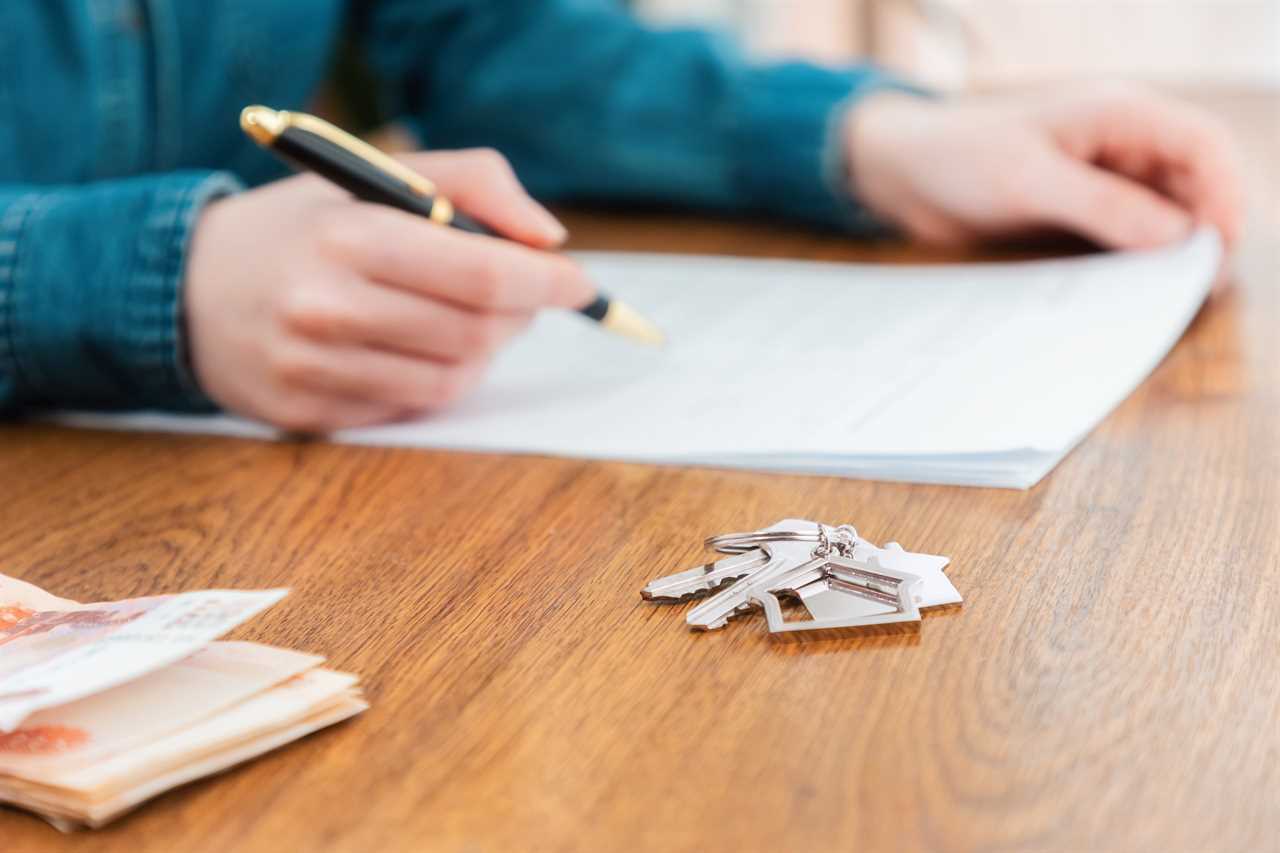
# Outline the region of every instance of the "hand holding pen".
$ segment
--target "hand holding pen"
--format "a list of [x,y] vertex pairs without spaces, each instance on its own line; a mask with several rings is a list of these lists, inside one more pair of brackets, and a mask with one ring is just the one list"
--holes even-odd
[[297,176],[217,200],[202,209],[187,256],[183,300],[191,362],[202,389],[224,408],[295,431],[320,432],[411,417],[447,405],[479,381],[493,353],[528,324],[537,309],[575,309],[594,300],[597,290],[573,261],[552,251],[565,233],[553,217],[528,196],[499,156],[487,150],[412,154],[405,160],[412,169],[431,175],[440,192],[469,213],[521,242],[472,235],[384,205],[364,203],[314,174]]
[[[248,106],[241,112],[241,128],[257,143],[300,171],[314,172],[346,190],[360,200],[385,205],[424,217],[440,225],[479,235],[502,239],[506,235],[458,209],[428,177],[324,120],[305,113],[272,110],[266,106]],[[602,293],[597,293],[591,301],[577,309],[579,313],[610,331],[646,344],[658,345],[664,342],[662,332],[624,303],[615,302]],[[505,160],[500,160],[501,167],[510,172]]]

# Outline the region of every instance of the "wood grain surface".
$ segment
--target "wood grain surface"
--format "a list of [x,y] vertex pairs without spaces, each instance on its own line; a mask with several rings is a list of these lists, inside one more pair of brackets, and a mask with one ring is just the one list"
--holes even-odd
[[[1244,95],[1208,100],[1232,117],[1246,145],[1255,210],[1232,290],[1214,298],[1157,372],[1035,490],[1016,492],[490,455],[101,433],[25,424],[0,427],[0,569],[75,599],[105,599],[211,587],[293,587],[289,598],[233,635],[319,653],[362,677],[373,708],[362,716],[225,774],[169,793],[105,830],[64,837],[30,815],[0,809],[0,851],[17,851],[546,850],[1280,850],[1280,268],[1280,101]],[[685,631],[681,608],[644,603],[637,592],[649,578],[702,562],[704,535],[765,525],[787,515],[855,523],[868,538],[953,557],[949,572],[967,603],[926,619],[919,634],[780,644],[753,618],[706,636]],[[932,256],[771,228],[663,215],[573,215],[579,245],[854,259]]]

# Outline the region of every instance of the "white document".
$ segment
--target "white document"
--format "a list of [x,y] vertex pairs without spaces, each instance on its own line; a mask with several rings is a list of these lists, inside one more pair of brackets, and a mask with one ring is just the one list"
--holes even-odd
[[[1204,229],[1180,245],[1159,250],[1037,262],[924,266],[898,266],[666,255],[583,253],[579,256],[601,288],[638,308],[666,331],[671,343],[664,349],[649,349],[606,334],[568,312],[545,312],[528,334],[500,355],[486,384],[454,409],[413,423],[338,433],[334,441],[734,467],[906,481],[1028,488],[1037,482],[1153,369],[1182,334],[1209,290],[1222,251],[1216,233]],[[73,416],[72,423],[271,437],[274,431],[236,419],[145,416]]]

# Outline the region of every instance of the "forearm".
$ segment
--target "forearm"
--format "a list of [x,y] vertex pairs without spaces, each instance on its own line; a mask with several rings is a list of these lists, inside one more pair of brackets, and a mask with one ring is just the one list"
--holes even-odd
[[0,185],[0,411],[11,413],[38,408],[132,408],[205,409],[210,405],[189,374],[183,359],[181,282],[188,240],[198,212],[210,199],[237,189],[235,181],[223,173],[191,172],[126,179],[72,187]]
[[751,65],[728,43],[704,32],[651,30],[640,25],[613,3],[531,0],[518,4],[478,0],[432,17],[420,2],[378,3],[364,23],[370,58],[383,77],[393,108],[418,117],[431,147],[494,146],[510,157],[522,179],[538,195],[555,199],[570,196],[679,203],[728,210],[766,211],[830,225],[851,226],[858,222],[858,210],[848,192],[838,128],[844,105],[863,95],[899,84],[868,66],[833,71],[802,63],[767,66]]

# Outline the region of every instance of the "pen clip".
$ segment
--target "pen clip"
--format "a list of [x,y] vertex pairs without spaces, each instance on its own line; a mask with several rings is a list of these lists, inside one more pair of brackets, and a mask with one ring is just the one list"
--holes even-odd
[[260,145],[269,148],[281,134],[291,128],[315,135],[344,150],[402,181],[416,194],[429,198],[438,196],[437,188],[432,181],[379,149],[324,120],[310,114],[273,109],[260,105],[253,105],[242,109],[240,120],[241,128]]

